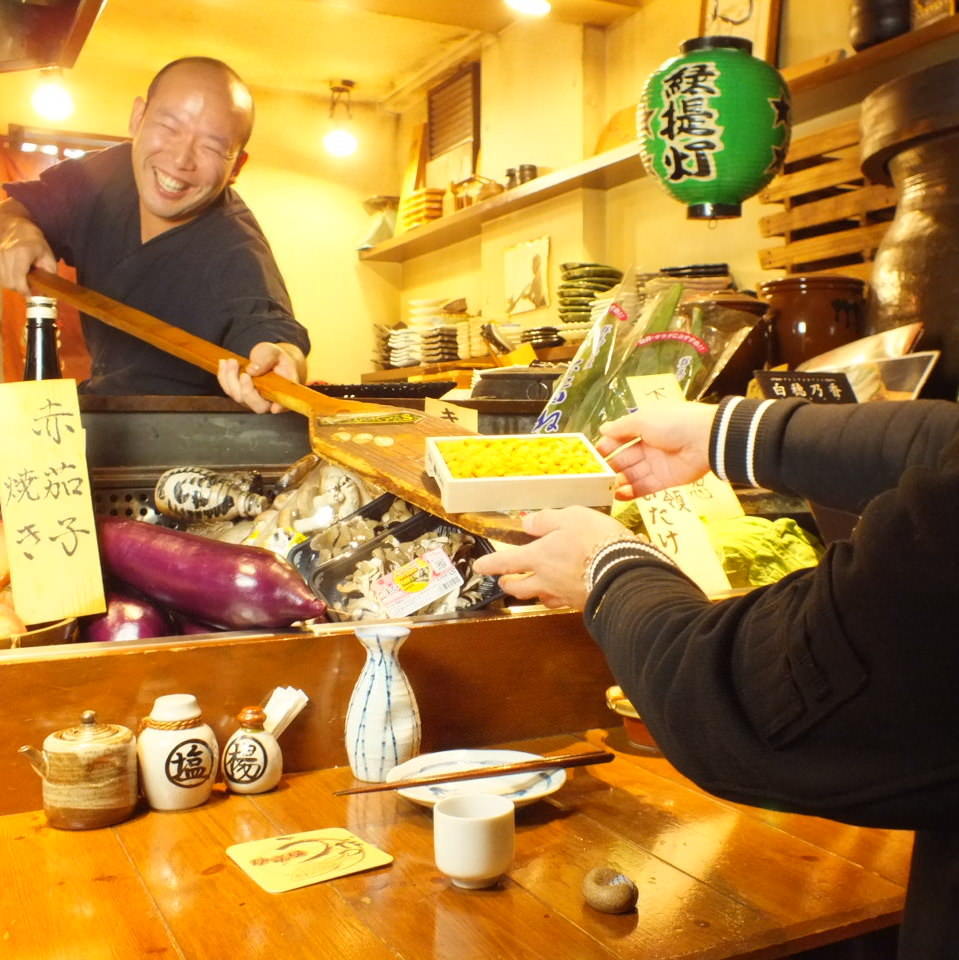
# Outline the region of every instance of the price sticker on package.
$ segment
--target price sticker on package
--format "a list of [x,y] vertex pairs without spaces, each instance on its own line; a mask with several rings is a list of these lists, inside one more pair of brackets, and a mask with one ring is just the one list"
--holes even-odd
[[460,587],[464,579],[443,549],[435,547],[373,582],[371,591],[390,617],[404,617],[410,615]]

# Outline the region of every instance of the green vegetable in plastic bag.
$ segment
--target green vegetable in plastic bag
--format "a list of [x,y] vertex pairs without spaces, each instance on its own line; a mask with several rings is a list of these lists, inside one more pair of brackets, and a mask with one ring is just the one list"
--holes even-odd
[[820,542],[790,518],[771,519],[748,515],[721,520],[709,521],[705,525],[713,546],[721,560],[732,587],[749,587],[775,583],[788,573],[815,566],[825,551]]
[[615,299],[603,317],[594,323],[555,388],[533,427],[532,433],[570,432],[578,429],[571,426],[571,419],[582,405],[591,387],[596,383],[604,383],[619,361],[624,351],[629,348],[636,336],[636,319],[640,298],[637,292],[635,271],[631,269],[614,292]]

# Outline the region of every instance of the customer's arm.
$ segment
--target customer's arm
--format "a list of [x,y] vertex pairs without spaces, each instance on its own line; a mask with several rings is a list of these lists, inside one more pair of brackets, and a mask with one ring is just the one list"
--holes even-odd
[[618,555],[615,551],[595,567],[586,612],[586,624],[605,653],[616,678],[639,709],[670,760],[704,788],[735,800],[882,826],[949,825],[959,796],[959,704],[953,680],[959,671],[959,588],[959,408],[946,402],[878,403],[832,413],[828,408],[787,403],[768,406],[758,426],[750,415],[748,430],[737,419],[720,445],[713,425],[713,466],[739,480],[751,475],[760,483],[861,507],[860,484],[881,492],[866,506],[851,542],[834,543],[819,566],[738,598],[713,604],[668,562],[647,554]]

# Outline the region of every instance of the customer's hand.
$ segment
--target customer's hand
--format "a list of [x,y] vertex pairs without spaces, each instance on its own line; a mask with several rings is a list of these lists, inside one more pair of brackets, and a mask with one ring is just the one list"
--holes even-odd
[[296,382],[300,382],[303,365],[302,353],[294,345],[269,342],[261,342],[251,349],[249,360],[241,371],[239,361],[232,359],[220,360],[217,376],[220,386],[227,395],[237,402],[245,405],[257,413],[278,413],[284,410],[283,405],[264,399],[255,386],[252,378],[272,371]]
[[566,606],[582,609],[586,603],[585,572],[586,564],[601,545],[620,536],[625,539],[632,536],[629,530],[607,515],[586,507],[577,506],[556,510],[545,510],[525,516],[523,520],[524,529],[538,539],[524,546],[506,548],[474,560],[473,572],[483,575],[498,575],[504,591],[520,599],[537,599],[549,608]]
[[633,413],[601,426],[602,437],[595,446],[606,457],[620,445],[639,436],[642,440],[613,458],[609,463],[622,477],[623,483],[616,494],[619,499],[627,500],[698,479],[710,469],[708,444],[711,427],[717,409],[714,405],[690,402],[645,402]]

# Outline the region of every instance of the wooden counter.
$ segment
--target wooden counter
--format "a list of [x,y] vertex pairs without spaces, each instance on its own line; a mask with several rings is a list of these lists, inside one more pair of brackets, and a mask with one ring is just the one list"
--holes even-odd
[[[660,960],[782,957],[896,923],[902,903],[911,836],[904,832],[864,829],[725,803],[695,789],[664,760],[628,753],[625,745],[612,763],[570,771],[570,780],[557,794],[517,811],[517,851],[513,868],[496,889],[472,892],[454,889],[432,864],[431,813],[389,792],[337,798],[331,792],[353,783],[346,766],[287,777],[275,792],[251,798],[216,793],[205,806],[181,813],[146,812],[113,828],[77,833],[49,829],[38,811],[0,817],[0,853],[5,881],[0,887],[0,956],[23,960],[163,957],[177,960],[362,958],[366,960]],[[280,894],[265,894],[223,852],[233,843],[331,826],[345,827],[394,856],[392,865]],[[586,871],[611,861],[635,880],[640,891],[639,911],[619,916],[601,915],[585,905],[579,889]],[[513,745],[543,753],[622,743],[621,731],[592,730],[581,737],[550,737]]]
[[[47,734],[77,724],[84,709],[96,710],[100,721],[123,724],[135,730],[157,696],[174,693],[193,693],[222,744],[236,727],[235,716],[243,706],[259,703],[275,686],[293,685],[304,690],[311,701],[282,737],[287,770],[312,770],[346,763],[343,732],[349,698],[364,661],[364,651],[348,623],[319,626],[317,634],[225,634],[207,638],[185,636],[160,640],[50,646],[0,652],[0,687],[4,692],[4,708],[0,712],[0,814],[39,808],[42,783],[16,749],[24,743],[39,748]],[[483,618],[417,621],[399,656],[419,702],[424,732],[423,751],[482,745],[511,739],[569,732],[612,722],[604,691],[613,681],[604,659],[586,631],[580,613],[541,610],[519,614],[489,613]]]

